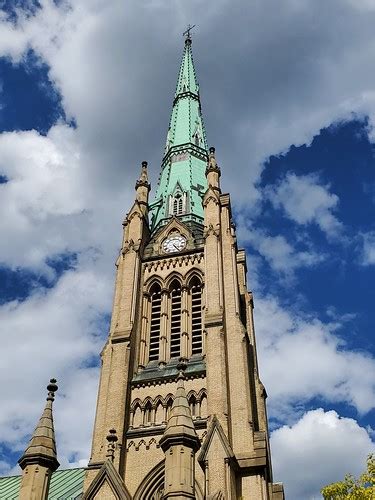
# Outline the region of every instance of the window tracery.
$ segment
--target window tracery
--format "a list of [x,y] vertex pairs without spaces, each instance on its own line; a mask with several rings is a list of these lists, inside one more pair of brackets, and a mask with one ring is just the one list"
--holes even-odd
[[183,191],[180,185],[178,183],[173,193],[169,197],[169,205],[168,216],[180,216],[186,214],[188,211],[188,193]]
[[183,357],[188,359],[192,356],[204,354],[203,323],[203,286],[200,278],[195,274],[189,279],[188,284],[177,276],[162,290],[160,282],[154,282],[149,290],[145,292],[143,316],[144,320],[143,334],[146,347],[140,354],[140,366],[145,366],[151,362],[157,361],[164,363],[172,359]]

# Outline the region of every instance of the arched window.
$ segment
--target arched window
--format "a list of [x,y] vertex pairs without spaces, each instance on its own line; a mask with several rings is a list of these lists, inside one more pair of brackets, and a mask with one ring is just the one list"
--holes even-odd
[[188,203],[189,197],[188,193],[182,190],[181,186],[177,185],[174,190],[174,191],[169,197],[169,201],[168,216],[179,216],[183,215],[187,213],[189,204]]
[[149,361],[158,360],[159,356],[159,341],[160,335],[161,313],[161,289],[159,284],[155,283],[150,289],[151,305],[151,316],[149,336]]
[[170,397],[167,402],[166,409],[166,418],[167,422],[170,416],[171,411],[173,403],[173,399],[174,398]]
[[133,427],[136,427],[134,428],[141,426],[143,422],[142,419],[142,411],[140,406],[138,402],[134,408]]
[[152,420],[152,405],[150,401],[148,401],[145,406],[144,411],[144,425],[150,425],[153,423]]
[[204,394],[201,396],[200,409],[200,417],[203,418],[207,418],[208,414],[207,403],[207,399],[206,394]]
[[170,358],[179,358],[181,354],[181,284],[176,280],[172,282],[170,289],[171,312],[170,319]]
[[177,216],[182,215],[184,211],[183,208],[183,199],[181,195],[182,194],[178,194],[174,197],[173,204],[173,215]]
[[197,404],[196,397],[193,395],[191,395],[189,399],[189,404],[192,417],[196,417],[197,415]]
[[192,347],[192,355],[198,354],[202,354],[203,350],[202,322],[202,286],[201,282],[198,277],[193,277],[190,283],[191,305],[191,325]]
[[155,423],[156,425],[160,425],[163,423],[164,419],[164,409],[161,401],[159,401],[156,406],[155,417]]

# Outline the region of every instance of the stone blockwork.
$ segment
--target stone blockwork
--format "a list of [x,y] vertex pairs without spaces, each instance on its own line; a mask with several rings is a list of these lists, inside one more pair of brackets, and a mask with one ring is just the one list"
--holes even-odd
[[[201,142],[204,130],[193,130],[194,144],[168,141],[157,198],[151,206],[148,201],[147,163],[143,162],[140,177],[136,185],[136,200],[125,218],[122,247],[118,257],[112,318],[108,340],[102,352],[102,366],[91,458],[86,475],[85,491],[98,491],[96,499],[111,495],[108,484],[116,490],[118,497],[139,500],[156,500],[161,498],[247,500],[284,500],[282,484],[273,484],[266,407],[266,392],[259,375],[253,317],[253,296],[247,288],[245,251],[238,248],[229,195],[220,191],[220,174],[213,147],[208,155]],[[174,101],[180,112],[172,114],[178,120],[189,115],[181,111],[193,99],[196,110],[200,114],[199,93],[189,92],[187,81],[182,74]],[[173,123],[173,131],[189,131],[184,124]],[[184,54],[191,57],[191,41],[188,36]],[[110,478],[105,489],[100,490],[101,476]],[[115,435],[118,440],[108,447],[107,438]],[[148,220],[149,208],[153,215],[153,222]]]

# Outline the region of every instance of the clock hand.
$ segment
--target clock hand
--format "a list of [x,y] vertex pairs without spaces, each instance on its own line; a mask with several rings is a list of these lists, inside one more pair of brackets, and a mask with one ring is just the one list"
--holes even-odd
[[179,247],[175,246],[177,245],[173,243],[173,246],[179,251],[180,250]]

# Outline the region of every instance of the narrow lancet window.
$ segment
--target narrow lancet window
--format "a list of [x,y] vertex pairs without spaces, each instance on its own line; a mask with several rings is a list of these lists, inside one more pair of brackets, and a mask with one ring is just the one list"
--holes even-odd
[[150,323],[149,346],[149,361],[158,360],[159,356],[159,343],[160,335],[161,313],[161,290],[159,285],[155,283],[152,287],[150,291],[151,299],[151,319]]
[[183,199],[181,195],[179,194],[177,194],[174,199],[173,202],[173,215],[174,215],[178,216],[183,214],[184,210],[183,203]]
[[198,354],[202,354],[203,350],[202,325],[202,286],[200,280],[194,276],[190,284],[191,298],[191,321],[192,343],[192,355]]
[[171,286],[171,317],[170,340],[170,358],[179,358],[181,354],[181,287],[180,282],[174,281]]
[[179,216],[183,215],[187,213],[189,208],[189,197],[188,193],[183,191],[181,187],[177,185],[173,193],[169,197],[169,202],[167,215],[172,216]]

